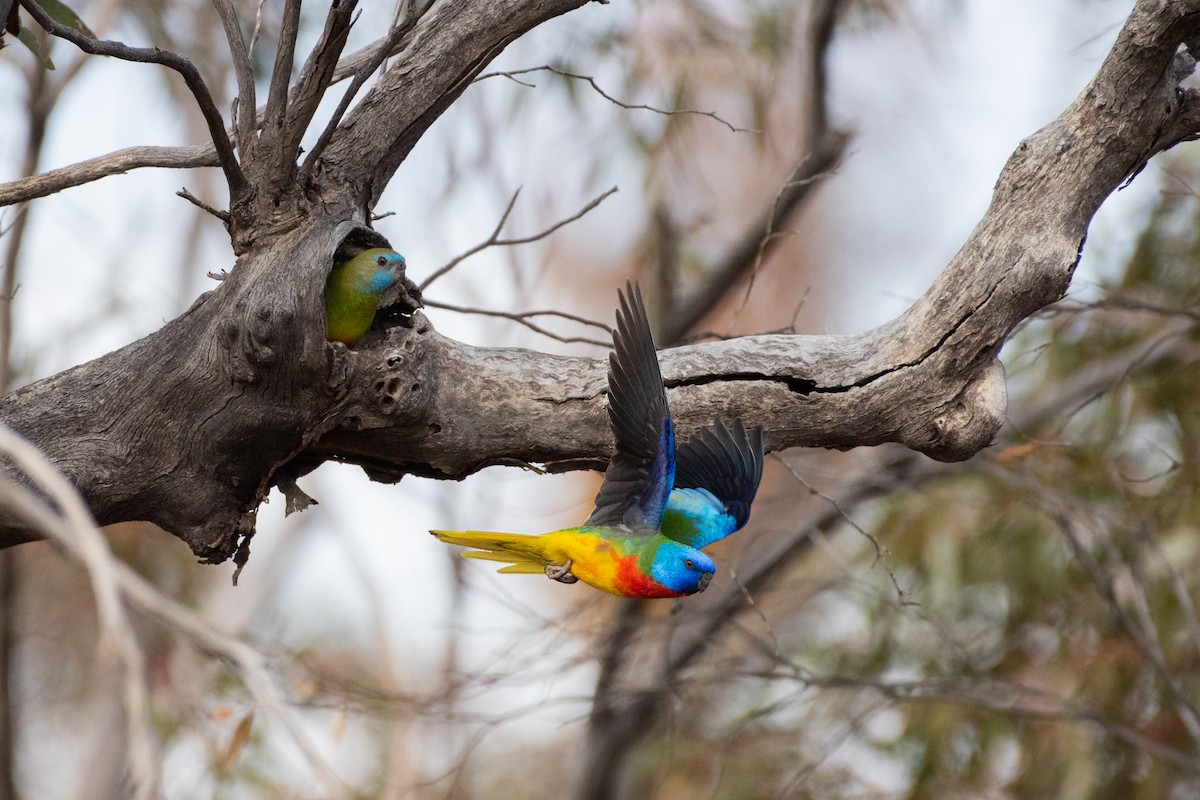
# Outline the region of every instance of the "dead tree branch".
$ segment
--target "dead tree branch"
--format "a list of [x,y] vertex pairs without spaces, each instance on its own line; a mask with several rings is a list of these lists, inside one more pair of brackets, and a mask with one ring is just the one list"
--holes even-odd
[[115,41],[101,41],[73,28],[58,23],[34,1],[22,0],[21,6],[47,31],[53,35],[68,40],[87,53],[114,57],[133,62],[160,64],[179,73],[191,91],[205,119],[221,166],[225,174],[232,197],[236,198],[248,191],[249,185],[234,154],[232,145],[226,133],[223,119],[206,85],[194,65],[188,60],[174,53],[155,48],[134,48]]

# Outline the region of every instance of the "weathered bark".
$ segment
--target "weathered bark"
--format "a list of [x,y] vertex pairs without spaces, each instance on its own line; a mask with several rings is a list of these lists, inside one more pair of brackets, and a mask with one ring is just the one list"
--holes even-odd
[[[604,362],[521,350],[473,348],[442,337],[398,296],[355,350],[326,343],[321,298],[324,279],[347,233],[367,244],[380,241],[366,228],[367,211],[414,142],[495,54],[522,32],[579,4],[578,0],[486,2],[442,0],[405,35],[395,62],[332,136],[309,181],[280,201],[281,187],[272,183],[269,205],[253,192],[231,215],[231,234],[240,257],[228,280],[158,332],[115,352],[0,399],[0,419],[37,443],[80,488],[101,523],[145,518],[180,536],[205,560],[225,560],[252,533],[255,511],[269,487],[332,459],[361,464],[377,479],[396,480],[407,474],[460,479],[489,464],[538,463],[553,471],[602,465],[612,447],[604,412]],[[1140,1],[1096,78],[1059,118],[1021,144],[1000,175],[991,207],[958,254],[925,295],[898,319],[854,336],[755,336],[670,350],[661,355],[672,408],[683,436],[718,415],[737,415],[765,426],[771,450],[797,446],[851,447],[897,441],[940,460],[965,459],[990,443],[1005,415],[1004,375],[996,354],[1017,323],[1063,296],[1091,219],[1102,200],[1152,155],[1200,131],[1200,94],[1178,86],[1194,64],[1178,47],[1200,34],[1200,2]],[[242,164],[253,187],[271,181],[255,164]]]

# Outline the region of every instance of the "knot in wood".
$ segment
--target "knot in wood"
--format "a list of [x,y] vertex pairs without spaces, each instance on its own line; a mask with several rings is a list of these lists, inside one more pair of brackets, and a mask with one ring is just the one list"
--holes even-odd
[[948,462],[969,459],[982,449],[991,444],[1004,421],[1007,407],[1007,396],[1004,366],[997,360],[993,360],[988,366],[978,372],[956,397],[945,406],[944,411],[933,419],[923,443],[912,443],[915,448],[935,459]]

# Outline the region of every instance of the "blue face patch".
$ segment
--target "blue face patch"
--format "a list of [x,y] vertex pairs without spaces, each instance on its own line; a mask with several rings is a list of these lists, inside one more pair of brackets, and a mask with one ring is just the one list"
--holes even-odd
[[361,291],[371,294],[381,294],[393,285],[398,280],[399,272],[405,265],[405,260],[403,256],[397,253],[376,255],[372,260],[376,268],[362,286]]
[[398,272],[390,267],[374,271],[366,287],[366,291],[372,294],[380,294],[394,284],[398,278]]
[[706,554],[694,548],[671,541],[666,541],[659,546],[651,566],[651,576],[657,581],[678,594],[690,594],[703,590],[715,571],[715,564]]

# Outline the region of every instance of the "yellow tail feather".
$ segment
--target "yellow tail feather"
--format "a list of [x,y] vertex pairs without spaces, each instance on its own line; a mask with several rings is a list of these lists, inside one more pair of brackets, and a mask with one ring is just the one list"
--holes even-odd
[[515,563],[504,567],[498,570],[498,573],[513,574],[545,574],[545,568],[543,565],[530,561],[519,563]]
[[475,549],[462,552],[463,557],[504,563],[508,565],[497,570],[502,573],[541,574],[547,565],[562,565],[569,557],[550,541],[546,535],[538,536],[482,531],[454,531],[432,530],[432,535],[446,543]]
[[461,552],[461,556],[465,558],[507,563],[520,563],[529,561],[529,557],[518,553],[471,550]]

